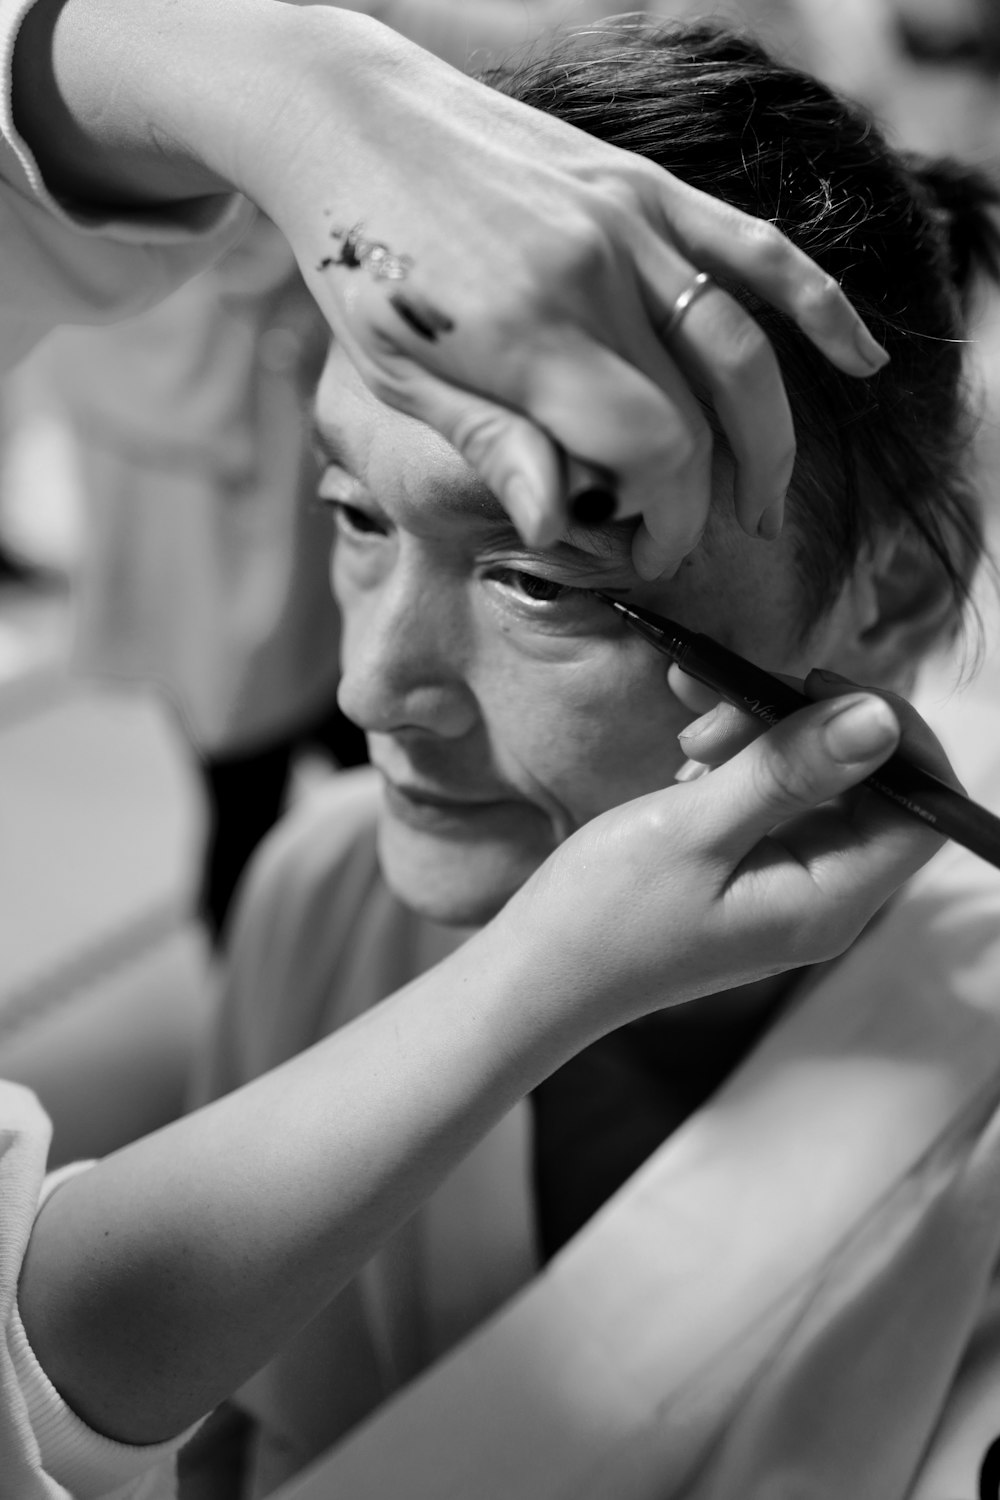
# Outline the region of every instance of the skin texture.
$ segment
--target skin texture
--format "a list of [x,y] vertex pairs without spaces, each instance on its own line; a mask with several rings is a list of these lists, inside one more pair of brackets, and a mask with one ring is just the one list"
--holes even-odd
[[572,831],[618,804],[670,785],[685,756],[676,739],[693,714],[667,683],[667,664],[586,590],[610,590],[710,634],[771,670],[803,678],[811,666],[835,667],[848,650],[858,665],[858,640],[872,621],[873,597],[862,565],[829,612],[802,632],[803,604],[790,531],[774,544],[748,538],[731,513],[731,474],[718,462],[712,519],[704,538],[672,581],[644,585],[633,570],[629,527],[571,528],[556,549],[543,553],[525,547],[497,505],[456,453],[434,433],[375,404],[337,351],[333,352],[316,400],[318,443],[327,464],[318,491],[335,516],[334,588],[344,616],[342,706],[369,734],[372,760],[387,780],[379,846],[386,878],[408,905],[441,922],[486,921]]

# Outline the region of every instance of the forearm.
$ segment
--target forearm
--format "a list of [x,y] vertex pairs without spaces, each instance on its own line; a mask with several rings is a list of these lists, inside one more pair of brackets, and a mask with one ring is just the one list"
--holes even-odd
[[556,19],[552,0],[524,0],[513,4],[508,0],[478,0],[473,6],[464,0],[363,0],[341,0],[342,8],[369,15],[457,67],[486,66],[493,56],[501,57],[536,39]]
[[19,1302],[28,1336],[44,1368],[67,1400],[94,1428],[126,1442],[151,1443],[178,1432],[234,1390],[292,1334],[313,1317],[491,1125],[546,1074],[591,1038],[584,1023],[564,1019],[569,1006],[537,1005],[529,962],[485,935],[353,1025],[248,1086],[104,1161],[58,1190],[39,1216],[24,1268]]
[[[242,163],[253,162],[260,150],[272,151],[278,159],[294,125],[286,106],[295,99],[312,53],[314,29],[306,13],[272,0],[37,0],[20,27],[13,59],[13,114],[51,189],[64,198],[104,205],[146,205],[247,188]],[[323,19],[327,92],[322,112],[337,122],[337,65],[351,74],[359,20],[332,12]]]

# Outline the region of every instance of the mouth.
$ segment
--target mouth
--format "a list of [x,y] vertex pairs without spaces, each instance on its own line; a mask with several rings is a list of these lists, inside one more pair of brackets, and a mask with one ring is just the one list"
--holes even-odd
[[390,813],[408,826],[424,831],[453,831],[463,828],[481,827],[493,820],[510,815],[511,798],[479,795],[457,796],[419,785],[394,782],[383,774],[385,804]]

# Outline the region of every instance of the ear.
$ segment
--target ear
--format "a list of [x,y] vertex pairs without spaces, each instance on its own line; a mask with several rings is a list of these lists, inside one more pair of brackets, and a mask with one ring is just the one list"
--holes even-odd
[[836,670],[856,680],[876,686],[897,687],[909,683],[922,659],[946,637],[955,616],[954,597],[945,574],[920,537],[907,532],[882,535],[864,551],[847,586],[850,625],[836,651]]

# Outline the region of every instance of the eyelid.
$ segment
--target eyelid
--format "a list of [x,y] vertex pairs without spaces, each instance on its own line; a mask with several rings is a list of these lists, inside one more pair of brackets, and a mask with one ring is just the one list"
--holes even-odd
[[617,574],[609,568],[602,569],[598,559],[562,556],[558,552],[540,553],[521,551],[511,546],[498,551],[494,556],[482,556],[481,563],[482,568],[504,568],[525,573],[581,592],[608,591],[627,596],[636,585],[632,580],[626,581],[621,577],[624,568]]

